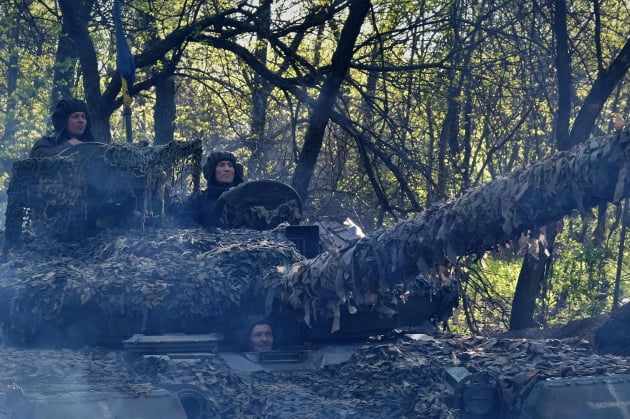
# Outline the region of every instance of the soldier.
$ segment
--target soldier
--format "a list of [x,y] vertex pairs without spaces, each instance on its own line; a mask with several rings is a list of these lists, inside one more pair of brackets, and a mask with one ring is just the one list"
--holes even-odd
[[215,205],[221,194],[233,187],[243,183],[243,166],[237,162],[236,158],[231,152],[220,152],[214,151],[208,157],[207,162],[203,167],[202,172],[207,181],[208,187],[203,191],[190,197],[188,204],[192,217],[197,223],[205,227],[215,225],[216,221],[211,219],[210,216]]
[[271,322],[266,318],[261,315],[253,315],[245,318],[237,329],[238,334],[236,337],[240,342],[242,351],[263,352],[268,352],[276,348],[274,337],[273,328]]
[[269,323],[263,321],[254,325],[251,330],[249,340],[251,350],[255,352],[264,352],[271,351],[274,346],[274,339],[272,327]]
[[44,136],[35,142],[30,153],[30,157],[46,157],[58,155],[59,153],[68,148],[86,142],[94,142],[94,138],[91,132],[91,121],[86,102],[76,99],[71,98],[69,99],[61,99],[57,104],[51,116],[54,129],[53,135],[49,136]]

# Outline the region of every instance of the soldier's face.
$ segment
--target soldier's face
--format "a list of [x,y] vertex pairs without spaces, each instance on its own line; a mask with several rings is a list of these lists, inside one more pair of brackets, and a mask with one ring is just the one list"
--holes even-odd
[[253,327],[251,333],[250,337],[250,341],[252,348],[255,352],[262,352],[271,351],[273,347],[273,342],[274,340],[272,330],[270,325],[266,324],[261,324]]
[[215,169],[215,178],[218,183],[224,184],[228,184],[233,182],[235,178],[235,169],[231,161],[223,160],[218,163]]
[[81,136],[85,131],[87,124],[87,115],[83,112],[78,111],[70,114],[68,118],[66,128],[69,134],[73,136]]

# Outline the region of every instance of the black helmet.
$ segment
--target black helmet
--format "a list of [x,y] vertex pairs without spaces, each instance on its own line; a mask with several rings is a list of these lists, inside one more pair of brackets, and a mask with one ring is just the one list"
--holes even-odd
[[86,130],[82,137],[87,141],[93,141],[93,137],[91,131],[91,117],[86,103],[78,99],[70,98],[68,99],[61,99],[57,104],[51,116],[53,126],[56,132],[62,132],[66,127],[68,117],[74,112],[85,112],[87,119]]
[[61,99],[57,104],[53,112],[51,117],[55,131],[62,131],[66,126],[68,117],[74,112],[84,112],[88,118],[88,126],[90,121],[90,118],[86,102],[76,99]]
[[222,152],[216,151],[209,154],[207,162],[203,167],[202,171],[205,178],[209,183],[216,183],[215,176],[216,167],[220,161],[230,161],[235,169],[235,173],[234,184],[239,184],[243,182],[244,172],[243,166],[239,163],[238,164],[236,158],[231,152]]

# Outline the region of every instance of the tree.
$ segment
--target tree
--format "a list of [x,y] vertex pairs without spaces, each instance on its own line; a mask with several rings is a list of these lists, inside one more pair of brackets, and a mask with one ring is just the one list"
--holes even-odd
[[[252,77],[251,86],[252,97],[251,122],[250,135],[245,144],[252,150],[252,156],[250,162],[260,165],[264,160],[268,142],[267,135],[266,126],[268,119],[269,99],[271,95],[272,85],[267,81],[258,73],[254,73]],[[271,32],[271,8],[272,2],[269,0],[264,0],[261,5],[259,14],[261,23],[255,51],[255,56],[258,61],[266,64],[268,55],[268,40],[259,34]]]
[[[17,48],[12,48],[7,60],[6,65],[7,70],[6,75],[6,84],[7,88],[6,93],[6,99],[7,109],[4,130],[0,141],[1,144],[9,144],[15,137],[17,130],[17,117],[16,113],[17,107],[17,86],[19,75],[19,58]],[[9,29],[10,35],[15,39],[19,39],[19,33],[17,24]]]
[[[551,270],[553,248],[557,232],[557,227],[554,222],[540,228],[537,237],[532,238],[532,250],[525,254],[515,290],[510,318],[510,330],[518,330],[535,326],[534,317],[536,305],[536,300],[543,288],[543,284],[549,277]],[[555,0],[550,4],[554,20],[552,28],[556,41],[555,65],[557,70],[558,100],[554,131],[554,136],[558,145],[558,150],[562,151],[568,149],[567,142],[571,103],[571,63],[569,51],[567,27],[567,13],[565,0]]]
[[338,45],[331,60],[331,69],[326,80],[323,85],[312,110],[304,140],[293,178],[292,185],[303,199],[308,198],[308,189],[318,155],[320,151],[324,134],[336,96],[348,70],[353,55],[354,45],[370,6],[369,0],[351,0],[348,18],[342,30]]

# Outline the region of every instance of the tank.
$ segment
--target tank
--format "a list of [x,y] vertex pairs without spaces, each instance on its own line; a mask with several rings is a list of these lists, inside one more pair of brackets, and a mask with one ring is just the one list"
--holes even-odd
[[[10,181],[0,288],[2,416],[22,418],[129,417],[385,417],[532,417],[532,406],[544,406],[544,402],[526,402],[531,395],[542,401],[555,386],[536,383],[563,376],[577,387],[574,377],[602,377],[611,372],[627,374],[625,358],[608,363],[578,351],[575,359],[587,360],[595,367],[578,366],[568,373],[553,365],[569,349],[546,341],[523,349],[516,340],[472,339],[441,334],[435,326],[447,320],[459,301],[458,278],[446,271],[430,275],[413,275],[403,269],[389,273],[388,285],[364,282],[372,287],[361,288],[354,273],[339,271],[337,278],[313,277],[310,283],[292,280],[304,264],[323,265],[342,254],[345,248],[362,245],[369,256],[369,240],[363,240],[356,227],[332,220],[304,223],[300,198],[289,186],[266,180],[247,183],[224,194],[215,208],[217,224],[209,228],[191,227],[179,221],[186,195],[199,190],[201,142],[177,142],[161,147],[95,144],[58,157],[16,161]],[[273,325],[276,348],[268,352],[250,352],[242,340],[248,318],[262,315]],[[627,378],[619,376],[613,396],[599,398],[597,403],[624,403]],[[342,282],[352,281],[350,297],[341,298],[340,289]],[[523,365],[538,357],[530,369],[512,371],[512,363]],[[499,368],[491,362],[501,356],[509,357]],[[536,367],[539,373],[523,378]],[[371,259],[376,272],[380,261]],[[517,358],[515,348],[526,354]]]

